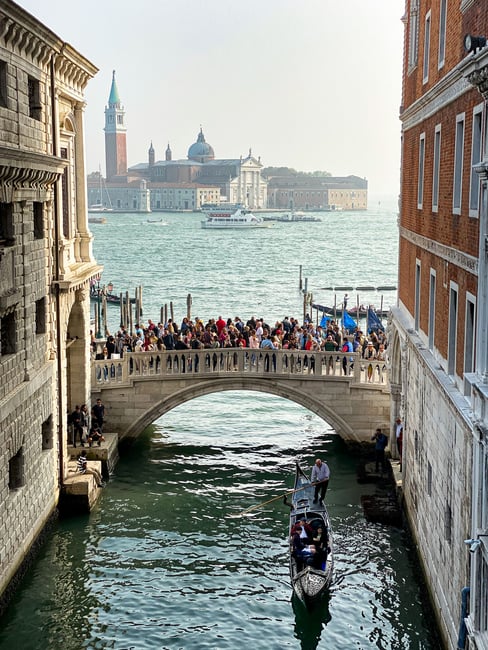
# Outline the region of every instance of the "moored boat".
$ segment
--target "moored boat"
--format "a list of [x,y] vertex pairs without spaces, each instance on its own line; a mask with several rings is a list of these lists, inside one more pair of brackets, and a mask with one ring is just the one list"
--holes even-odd
[[[91,285],[90,290],[90,299],[93,301],[104,300],[105,300],[107,304],[121,305],[120,295],[113,293],[113,286],[111,282],[107,287],[103,286],[98,290],[95,285]],[[129,298],[130,304],[136,304],[136,299],[134,298]],[[124,294],[123,296],[123,302],[126,302]]]
[[228,206],[224,207],[216,206],[217,207],[206,210],[207,220],[200,222],[203,229],[232,229],[261,228],[268,227],[272,224],[266,222],[259,216],[254,215],[251,211],[241,206],[231,208]]
[[[314,487],[297,462],[289,523],[289,555],[290,577],[293,589],[296,595],[308,608],[327,594],[332,581],[333,571],[333,558],[332,535],[329,515],[325,505],[322,501],[314,502]],[[326,552],[315,554],[309,564],[305,562],[303,558],[297,557],[293,547],[292,537],[295,527],[304,519],[316,535],[318,528],[322,528],[327,538]]]
[[[359,308],[355,307],[346,310],[347,314],[352,317],[357,317],[358,311],[360,317],[366,317],[370,311],[379,317],[386,317],[389,313],[389,309],[377,309],[372,305],[360,305]],[[326,306],[315,303],[312,303],[312,308],[325,314],[331,316],[335,315],[338,317],[342,316],[343,312],[342,305],[335,306]]]

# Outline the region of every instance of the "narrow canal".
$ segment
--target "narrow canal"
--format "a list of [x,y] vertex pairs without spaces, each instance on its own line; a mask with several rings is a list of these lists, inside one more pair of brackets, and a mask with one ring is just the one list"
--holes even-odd
[[[45,650],[113,649],[161,650],[190,649],[235,650],[248,643],[252,648],[281,649],[440,649],[433,621],[418,574],[412,543],[404,530],[366,522],[360,502],[361,494],[371,494],[375,487],[356,483],[356,458],[349,456],[345,445],[323,421],[293,403],[267,395],[243,392],[206,396],[177,408],[151,426],[123,456],[95,511],[90,516],[60,521],[1,622],[0,649]],[[309,613],[291,599],[286,552],[288,510],[278,498],[245,517],[230,517],[251,506],[270,500],[292,487],[294,460],[298,457],[309,471],[316,456],[326,457],[333,475],[327,496],[334,529],[336,571],[329,601]]]

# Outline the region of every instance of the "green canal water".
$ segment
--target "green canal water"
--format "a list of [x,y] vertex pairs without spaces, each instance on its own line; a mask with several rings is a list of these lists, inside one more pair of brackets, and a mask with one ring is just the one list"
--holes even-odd
[[[95,510],[89,516],[59,521],[0,623],[0,650],[78,650],[82,648],[128,650],[237,650],[246,645],[255,649],[439,649],[437,635],[409,536],[403,530],[365,521],[360,495],[373,493],[375,487],[356,483],[356,460],[328,424],[296,404],[258,392],[223,392],[194,400],[171,411],[145,431],[123,455]],[[382,204],[364,213],[323,214],[323,223],[290,223],[250,232],[211,232],[200,228],[201,215],[163,215],[167,225],[147,223],[146,216],[109,214],[105,224],[93,225],[95,258],[106,268],[101,282],[114,282],[116,292],[143,285],[144,317],[158,321],[161,305],[172,302],[178,322],[186,313],[186,295],[192,293],[192,315],[203,318],[264,316],[271,323],[286,315],[302,318],[303,301],[298,289],[299,264],[317,303],[332,304],[343,299],[324,287],[396,285],[398,231],[394,204]],[[334,530],[336,571],[329,601],[309,613],[291,599],[286,552],[288,511],[279,498],[243,517],[229,517],[292,488],[295,457],[309,470],[318,454],[328,460],[332,475],[327,497]],[[359,301],[381,305],[379,292],[360,295]],[[109,322],[112,332],[118,328],[118,310],[111,307]],[[384,295],[384,304],[394,304],[395,294]],[[349,292],[352,305],[358,300],[355,292]]]

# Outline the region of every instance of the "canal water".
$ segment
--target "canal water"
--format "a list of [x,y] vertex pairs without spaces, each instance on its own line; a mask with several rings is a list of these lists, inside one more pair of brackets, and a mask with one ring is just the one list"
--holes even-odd
[[[0,624],[0,650],[157,649],[234,650],[247,643],[251,648],[350,649],[436,649],[440,647],[409,536],[401,529],[365,521],[360,495],[374,493],[374,486],[357,484],[356,459],[326,422],[292,402],[258,392],[224,392],[192,400],[158,419],[123,455],[95,510],[88,516],[58,522]],[[301,317],[302,299],[298,291],[298,264],[302,264],[310,289],[322,305],[333,300],[333,293],[320,289],[327,286],[391,285],[396,283],[396,218],[394,210],[380,206],[365,213],[324,215],[322,224],[279,224],[264,231],[211,233],[199,227],[200,215],[163,215],[168,226],[147,223],[141,215],[108,215],[106,224],[94,225],[94,254],[106,268],[103,278],[122,290],[144,285],[144,317],[158,320],[160,305],[173,300],[177,321],[186,313],[186,294],[193,294],[193,316],[265,316],[269,322],[287,315]],[[280,496],[292,487],[295,458],[309,471],[317,455],[327,459],[332,475],[327,497],[334,531],[336,577],[328,601],[310,613],[291,598],[286,552],[287,510]],[[378,292],[359,298],[379,305]],[[261,504],[244,517],[241,511]],[[116,307],[111,326],[117,328]]]

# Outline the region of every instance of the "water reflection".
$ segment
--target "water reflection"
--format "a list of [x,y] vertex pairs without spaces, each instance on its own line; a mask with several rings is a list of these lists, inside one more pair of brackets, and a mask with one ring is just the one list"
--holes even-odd
[[293,593],[291,601],[293,610],[295,617],[295,623],[294,630],[296,638],[300,640],[300,644],[301,650],[315,650],[318,646],[323,630],[332,619],[329,609],[330,595],[326,596],[311,609],[306,608],[297,596]]

